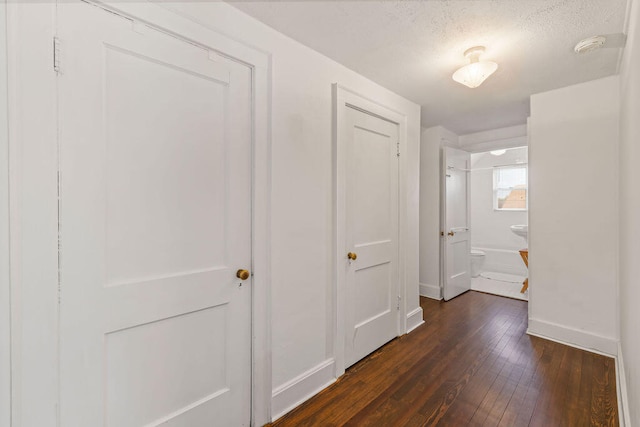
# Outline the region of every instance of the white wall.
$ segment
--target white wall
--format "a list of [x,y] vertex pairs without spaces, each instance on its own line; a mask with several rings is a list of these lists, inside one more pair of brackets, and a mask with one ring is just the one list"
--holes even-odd
[[7,73],[6,28],[6,0],[0,0],[0,426],[6,427],[10,426],[10,293],[9,270],[9,223],[8,190],[9,186],[8,177],[8,142],[7,119]]
[[502,156],[492,156],[489,152],[473,153],[471,157],[470,197],[470,214],[471,242],[472,248],[485,251],[486,255],[483,270],[527,276],[527,271],[518,251],[526,246],[525,240],[514,234],[509,227],[516,224],[527,224],[528,211],[500,211],[494,210],[493,195],[493,168],[497,166],[518,164],[527,162],[527,147],[508,149]]
[[[401,162],[406,165],[406,218],[400,218],[405,234],[407,256],[403,272],[405,283],[404,312],[419,317],[418,278],[418,235],[420,107],[400,97],[346,68],[249,17],[226,3],[216,2],[187,2],[157,6],[178,9],[180,13],[230,38],[267,53],[271,60],[271,198],[270,202],[271,272],[272,376],[274,416],[301,401],[333,379],[332,364],[336,308],[333,304],[334,212],[332,116],[332,83],[338,83],[375,101],[407,117],[407,151],[401,153]],[[57,245],[45,245],[40,248],[22,247],[22,276],[19,287],[25,302],[20,308],[31,319],[29,333],[20,347],[28,354],[28,345],[34,341],[53,340],[47,348],[55,349],[55,323],[57,265],[36,265],[39,256],[56,261],[55,252]],[[56,201],[49,200],[42,194],[56,195],[55,145],[50,138],[35,138],[28,132],[39,127],[24,128],[15,140],[29,139],[29,146],[42,149],[23,152],[24,163],[36,168],[39,160],[53,169],[22,171],[25,176],[38,176],[37,182],[20,182],[27,191],[20,196],[36,203],[22,206],[24,234],[41,235],[46,231],[46,243],[57,242],[57,224],[35,223],[41,216],[42,204],[55,211]],[[37,390],[19,390],[19,384],[14,386],[15,406],[24,419],[15,425],[34,426],[55,425],[55,397],[51,391],[56,388],[56,356],[35,354],[27,361],[16,349],[14,362],[23,377],[29,376],[28,384],[35,384],[34,376],[41,377],[40,397]],[[51,70],[52,2],[35,3],[32,17],[48,21],[37,34],[24,35],[15,27],[13,41],[20,40],[22,45],[9,53],[26,61],[37,53],[33,74],[46,72],[55,82],[55,75]],[[47,124],[54,120],[52,94],[45,89],[56,89],[52,81],[39,81],[29,73],[20,76],[21,86],[13,91],[15,99],[46,100],[36,105],[28,104],[20,112],[33,112]],[[53,129],[38,134],[56,135]],[[27,369],[34,365],[45,371]],[[36,325],[37,318],[48,320]],[[46,189],[35,186],[46,182]],[[411,319],[402,319],[404,325]]]
[[326,375],[333,371],[325,369],[333,354],[335,308],[333,304],[333,237],[335,232],[333,221],[332,83],[337,83],[407,116],[408,126],[408,151],[400,154],[407,158],[407,218],[400,221],[408,228],[406,253],[409,254],[404,272],[406,284],[405,311],[409,313],[419,310],[418,287],[418,227],[420,107],[398,96],[337,63],[277,32],[227,4],[219,2],[186,2],[166,6],[179,10],[181,14],[269,54],[272,61],[271,137],[272,141],[271,223],[272,377],[274,391],[274,416],[293,404],[298,403],[306,389],[301,386],[295,394],[287,391],[319,373]]
[[640,85],[640,3],[636,0],[632,4],[627,44],[624,54],[621,76],[621,135],[619,159],[619,192],[620,196],[619,253],[620,340],[621,348],[621,358],[625,375],[622,380],[626,387],[628,397],[627,414],[633,426],[640,425],[640,342],[638,328],[640,324],[640,311],[638,307],[640,300],[640,168]]
[[530,289],[529,332],[613,354],[617,352],[617,203],[617,186],[619,119],[619,78],[615,76],[531,96],[529,164],[530,215],[529,256]]
[[520,147],[527,145],[527,124],[523,124],[513,126],[488,130],[459,136],[459,147],[465,151],[474,152],[484,152],[496,149],[500,149]]
[[[312,50],[292,40],[223,3],[207,4],[194,2],[184,6],[183,11],[237,39],[245,41],[272,55],[272,197],[271,201],[272,273],[272,330],[273,384],[274,390],[311,371],[333,356],[333,321],[335,307],[331,306],[333,279],[333,235],[332,114],[332,97],[331,84],[335,82],[382,103],[395,110],[409,115],[408,141],[411,151],[403,154],[414,161],[409,163],[410,201],[412,205],[409,229],[417,230],[419,123],[420,108]],[[409,260],[407,283],[407,313],[419,307],[418,294],[417,260]],[[417,235],[409,244],[408,253],[417,252]]]
[[420,154],[420,219],[419,266],[420,295],[436,299],[441,299],[440,282],[440,167],[440,149],[442,145],[458,146],[458,136],[444,127],[438,126],[422,130]]

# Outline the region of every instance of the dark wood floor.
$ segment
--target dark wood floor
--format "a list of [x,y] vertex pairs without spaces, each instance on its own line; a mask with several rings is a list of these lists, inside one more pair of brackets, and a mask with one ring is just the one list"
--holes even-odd
[[337,382],[274,423],[273,427],[290,426],[508,426],[618,426],[614,359],[609,358],[527,335],[527,302],[473,292],[467,293],[449,302],[421,299],[426,324],[407,335],[396,339],[352,367]]

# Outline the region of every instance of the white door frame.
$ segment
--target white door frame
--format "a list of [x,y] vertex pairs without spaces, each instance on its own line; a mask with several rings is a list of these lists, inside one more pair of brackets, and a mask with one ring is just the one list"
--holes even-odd
[[346,231],[346,180],[347,140],[344,130],[347,108],[355,108],[398,124],[400,147],[398,209],[398,285],[397,294],[401,300],[399,306],[397,332],[398,336],[405,334],[407,327],[405,297],[407,271],[406,252],[408,227],[407,214],[407,160],[403,153],[407,153],[407,116],[369,98],[335,83],[331,86],[333,90],[333,159],[334,201],[335,207],[333,222],[336,231],[334,237],[334,275],[333,302],[334,309],[333,346],[336,379],[345,373],[345,341],[346,293],[344,289],[346,278],[345,270],[339,267],[346,261],[345,247]]
[[[12,426],[35,425],[43,427],[57,425],[58,381],[58,216],[57,212],[58,194],[57,182],[58,168],[56,75],[53,69],[53,40],[56,33],[56,2],[8,2],[9,109],[10,219],[11,289],[11,352],[12,366],[11,400]],[[263,425],[271,420],[271,373],[270,232],[270,89],[271,59],[269,55],[168,10],[164,6],[143,2],[100,2],[99,6],[129,17],[172,35],[205,46],[222,55],[245,64],[253,70],[253,159],[252,270],[253,274],[252,307],[252,425]],[[64,45],[61,45],[61,67],[64,71]]]
[[[448,208],[447,201],[447,180],[449,168],[446,161],[450,158],[447,154],[447,149],[456,150],[462,152],[466,152],[466,150],[460,148],[443,145],[440,149],[441,167],[440,173],[441,191],[440,198],[441,234],[441,250],[440,254],[441,264],[441,296],[444,301],[448,301],[446,298],[446,290],[450,278],[449,273],[449,257],[448,252],[450,241],[448,234],[451,230],[447,221]],[[468,233],[468,246],[467,271],[471,278],[470,269],[470,252],[471,248],[470,237],[470,209],[471,204],[470,187],[470,163],[466,168],[465,182],[466,202],[466,233]]]
[[[11,307],[10,303],[9,236],[9,152],[7,127],[8,123],[7,111],[8,104],[5,96],[0,95],[0,426],[9,426],[11,413],[11,366],[10,319]],[[7,94],[7,87],[6,16],[6,0],[0,0],[0,94]]]

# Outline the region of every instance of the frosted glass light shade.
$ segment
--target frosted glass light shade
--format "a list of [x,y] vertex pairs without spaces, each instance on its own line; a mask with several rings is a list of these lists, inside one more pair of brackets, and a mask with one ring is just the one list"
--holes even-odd
[[498,64],[490,61],[479,61],[477,62],[473,62],[457,70],[452,76],[455,81],[471,88],[475,88],[479,86],[498,69]]

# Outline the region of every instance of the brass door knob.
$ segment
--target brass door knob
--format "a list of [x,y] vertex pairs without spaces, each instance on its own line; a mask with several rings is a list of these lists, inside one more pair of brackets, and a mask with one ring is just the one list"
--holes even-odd
[[447,234],[450,236],[454,236],[455,233],[453,231],[449,231]]
[[243,269],[239,269],[236,274],[236,277],[244,281],[245,280],[247,280],[250,276],[250,272],[247,270]]
[[357,258],[357,254],[355,253],[349,252],[347,255],[348,259],[352,260],[356,260]]

